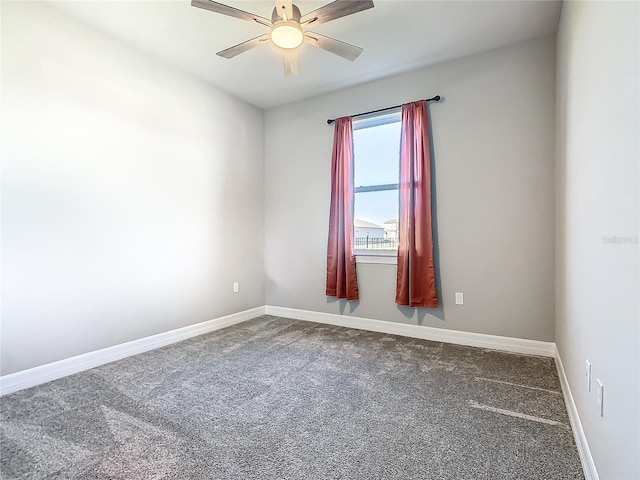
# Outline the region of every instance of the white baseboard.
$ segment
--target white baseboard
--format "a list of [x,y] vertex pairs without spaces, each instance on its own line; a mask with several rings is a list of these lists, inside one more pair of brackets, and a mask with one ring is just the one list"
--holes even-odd
[[130,356],[134,355],[233,325],[265,314],[265,307],[261,306],[215,319],[169,331],[76,356],[0,377],[0,396],[38,385]]
[[572,394],[559,352],[556,347],[555,356],[555,362],[571,426],[586,480],[599,480],[599,476],[596,469],[581,422]]
[[415,325],[326,313],[266,305],[266,314],[333,325],[423,339],[427,340],[492,349],[510,352],[551,357],[554,357],[556,351],[555,343],[508,337],[490,335]]
[[18,372],[0,377],[0,396],[28,388],[121,359],[242,322],[267,313],[273,315],[334,325],[443,342],[493,349],[511,352],[554,357],[556,351],[554,343],[458,331],[370,319],[273,306],[262,306],[215,319],[83,354]]

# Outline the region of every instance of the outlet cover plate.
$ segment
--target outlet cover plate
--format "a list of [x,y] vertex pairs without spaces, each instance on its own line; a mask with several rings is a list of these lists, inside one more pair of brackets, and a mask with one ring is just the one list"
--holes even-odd
[[587,391],[591,392],[591,386],[592,382],[591,375],[591,365],[590,361],[586,358],[585,365],[585,379],[586,383]]
[[456,292],[455,295],[455,304],[458,305],[464,305],[464,299],[463,292]]
[[596,379],[597,397],[597,402],[600,416],[603,417],[604,415],[604,402],[603,404],[604,396],[604,388],[602,383],[600,379]]

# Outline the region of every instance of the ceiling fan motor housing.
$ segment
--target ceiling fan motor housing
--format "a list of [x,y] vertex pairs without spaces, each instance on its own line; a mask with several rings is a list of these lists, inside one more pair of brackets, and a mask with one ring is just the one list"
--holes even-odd
[[[287,20],[297,22],[295,23],[300,23],[301,13],[298,7],[294,4],[292,4],[292,18],[288,18]],[[278,13],[278,7],[274,7],[272,14],[271,20],[274,25],[278,22],[284,21],[284,16]]]

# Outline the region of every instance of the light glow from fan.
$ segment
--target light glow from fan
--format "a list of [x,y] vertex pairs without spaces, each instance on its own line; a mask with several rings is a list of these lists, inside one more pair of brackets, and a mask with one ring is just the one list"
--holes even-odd
[[271,32],[271,38],[274,44],[279,47],[285,49],[294,49],[298,47],[303,43],[304,35],[302,30],[297,23],[289,22],[283,22],[274,26]]

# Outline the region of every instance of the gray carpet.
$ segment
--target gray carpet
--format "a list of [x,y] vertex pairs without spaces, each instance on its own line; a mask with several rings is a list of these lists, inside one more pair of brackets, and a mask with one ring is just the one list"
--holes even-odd
[[266,316],[0,398],[1,418],[0,470],[2,479],[475,479],[579,479],[583,476],[552,359],[503,353]]

